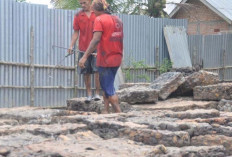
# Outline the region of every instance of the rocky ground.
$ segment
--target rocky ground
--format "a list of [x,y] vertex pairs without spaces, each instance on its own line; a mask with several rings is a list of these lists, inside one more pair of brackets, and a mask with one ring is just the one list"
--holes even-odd
[[[75,98],[67,101],[67,107],[60,109],[50,109],[26,107],[6,109],[0,109],[0,157],[103,157],[190,157],[221,157],[232,156],[232,87],[232,83],[220,83],[217,75],[203,71],[199,71],[192,74],[184,75],[180,73],[173,72],[162,75],[151,84],[127,84],[122,86],[118,92],[120,100],[120,105],[123,113],[117,114],[101,114],[103,110],[103,105],[102,100],[86,104],[84,98]],[[190,94],[190,97],[182,97]]]
[[[139,157],[143,156],[152,157],[156,156],[181,157],[199,156],[206,157],[223,157],[232,155],[232,113],[219,111],[218,108],[219,102],[213,101],[195,101],[190,98],[185,98],[171,98],[164,101],[160,101],[155,104],[139,104],[124,108],[124,113],[116,114],[98,114],[98,109],[94,112],[89,112],[75,111],[60,109],[48,109],[25,107],[9,109],[0,109],[0,156],[15,157],[33,156],[44,157],[85,157],[89,156],[104,157],[102,156]],[[92,103],[87,105],[93,110]]]

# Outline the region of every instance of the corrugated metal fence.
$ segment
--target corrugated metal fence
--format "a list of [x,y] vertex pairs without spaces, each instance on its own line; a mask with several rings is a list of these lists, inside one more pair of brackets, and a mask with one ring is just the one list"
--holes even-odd
[[[124,26],[124,60],[123,65],[126,76],[125,75],[126,82],[148,82],[152,81],[157,77],[155,76],[157,69],[155,68],[159,65],[161,65],[164,59],[169,57],[167,46],[165,41],[164,34],[163,30],[165,26],[179,26],[187,28],[187,20],[179,19],[180,20],[175,19],[159,18],[151,18],[146,16],[132,15],[118,15],[123,20]],[[141,68],[145,66],[147,68]]]
[[[72,30],[72,23],[75,11],[57,10],[48,9],[47,6],[41,5],[34,5],[26,3],[17,3],[12,0],[0,0],[0,22],[1,20],[0,29],[0,107],[9,107],[31,105],[31,87],[34,88],[34,106],[59,106],[64,105],[67,98],[73,97],[74,89],[74,61],[73,57],[68,57],[60,64],[64,68],[57,68],[56,66],[59,61],[66,55],[64,50],[52,48],[52,45],[61,45],[67,48],[71,38]],[[34,47],[33,51],[34,57],[34,78],[33,87],[31,81],[31,68],[30,51],[31,47],[30,40],[30,30],[32,26],[34,34]]]
[[[71,39],[73,17],[77,11],[73,11],[52,9],[48,9],[47,6],[24,3],[18,3],[13,0],[0,0],[0,89],[0,107],[10,107],[30,105],[39,106],[62,106],[66,105],[66,98],[85,96],[84,84],[83,77],[79,76],[77,95],[74,95],[75,87],[74,78],[75,74],[74,67],[75,61],[74,56],[66,57],[63,62],[58,63],[64,58],[66,51],[52,46],[55,45],[68,47]],[[132,66],[133,62],[143,61],[150,67],[154,68],[155,65],[160,63],[164,58],[168,58],[168,53],[163,33],[163,27],[167,25],[180,26],[187,26],[187,20],[162,19],[158,18],[150,18],[146,16],[139,16],[123,15],[119,15],[124,24],[124,43],[125,47],[124,52],[124,67]],[[151,81],[154,79],[154,72],[142,69],[134,72],[132,82],[144,80],[141,76],[146,73]],[[34,38],[34,43],[31,37],[31,28],[33,28]],[[93,79],[91,84],[94,85]]]
[[226,81],[232,81],[232,34],[223,34],[221,35],[209,35],[205,36],[201,35],[193,35],[189,36],[188,40],[189,44],[190,53],[192,60],[193,65],[199,65],[203,66],[203,69],[210,71],[215,72],[219,74],[221,80]]

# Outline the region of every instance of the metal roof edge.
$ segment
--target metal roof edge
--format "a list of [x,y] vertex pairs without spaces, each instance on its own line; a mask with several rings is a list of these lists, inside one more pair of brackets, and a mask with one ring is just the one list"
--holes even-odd
[[[181,7],[178,6],[177,5],[169,15],[171,17],[172,17],[178,12]],[[180,3],[182,4],[187,2],[187,0],[182,0]]]
[[[218,15],[222,18],[227,22],[230,24],[232,24],[232,20],[228,18],[217,9],[211,5],[208,1],[204,0],[200,0],[203,4],[207,6],[207,7]],[[177,5],[169,15],[171,18],[179,11],[180,7],[178,6]],[[187,0],[183,0],[179,3],[183,3],[182,4],[187,2]]]
[[214,7],[208,2],[205,0],[200,0],[201,2],[214,12],[226,21],[230,24],[232,24],[232,20],[231,20],[225,16],[225,15],[220,12],[222,11],[220,11]]

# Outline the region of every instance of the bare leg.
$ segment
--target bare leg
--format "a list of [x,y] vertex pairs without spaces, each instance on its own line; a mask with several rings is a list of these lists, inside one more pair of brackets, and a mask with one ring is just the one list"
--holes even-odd
[[92,95],[91,90],[91,75],[89,74],[84,74],[85,85],[86,87],[88,97],[89,96],[91,96]]
[[121,111],[118,100],[118,96],[116,94],[114,95],[109,97],[109,101],[114,109],[116,113],[120,113]]
[[103,95],[104,103],[104,111],[101,113],[106,114],[110,113],[109,112],[109,101],[107,97],[105,96],[105,92]]
[[96,94],[99,95],[100,95],[100,87],[99,74],[97,71],[95,74],[95,78],[96,90]]

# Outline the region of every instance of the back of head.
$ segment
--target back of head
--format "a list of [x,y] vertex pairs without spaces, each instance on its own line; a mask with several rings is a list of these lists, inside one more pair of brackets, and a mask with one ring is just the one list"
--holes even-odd
[[104,12],[110,14],[109,8],[109,4],[105,1],[107,0],[93,0],[92,5],[93,9],[100,12]]

